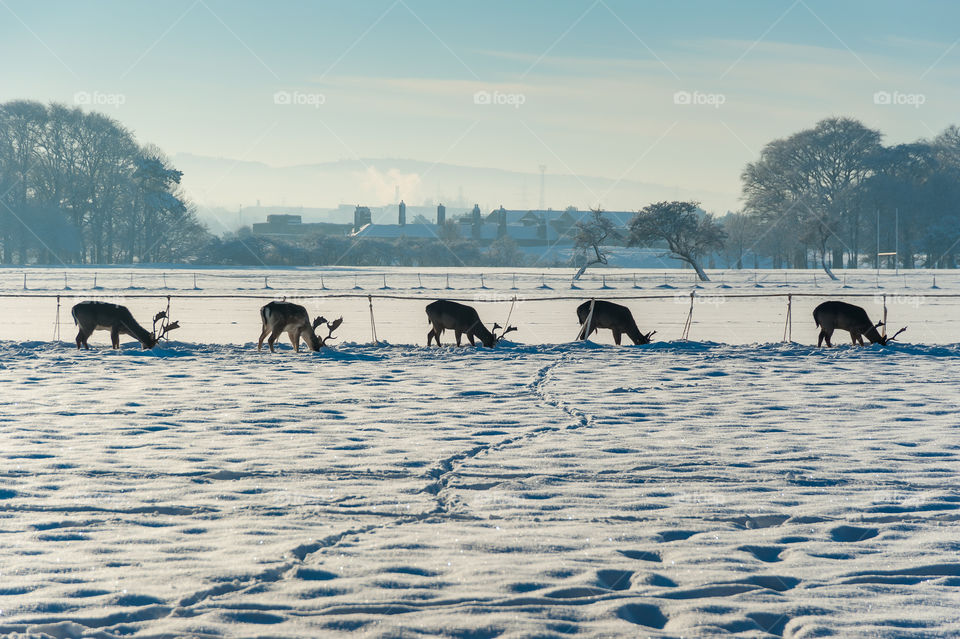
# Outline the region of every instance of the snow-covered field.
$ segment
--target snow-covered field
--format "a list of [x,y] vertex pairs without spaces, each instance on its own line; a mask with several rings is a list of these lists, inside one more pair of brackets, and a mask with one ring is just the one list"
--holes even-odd
[[[167,286],[150,282],[160,271],[100,272],[95,290],[88,269],[64,272],[31,268],[23,291],[23,271],[0,271],[0,293],[61,294],[62,343],[53,342],[55,298],[5,298],[0,317],[0,454],[4,459],[0,506],[0,632],[57,636],[394,636],[515,637],[544,636],[946,637],[960,635],[960,335],[954,298],[926,296],[960,291],[960,277],[918,272],[902,277],[863,271],[843,283],[809,282],[810,273],[731,274],[699,289],[690,341],[678,341],[689,306],[689,274],[608,274],[570,289],[569,273],[531,273],[486,275],[484,289],[467,273],[421,275],[394,269],[383,291],[382,272],[325,272],[325,292],[311,286],[322,271],[288,271],[252,272],[203,272],[194,291],[191,272],[168,274]],[[159,349],[110,351],[106,333],[95,333],[92,351],[75,351],[69,304],[93,296],[124,301],[144,320],[167,302],[135,294],[226,296],[171,301],[182,328]],[[255,352],[260,296],[287,294],[328,315],[344,315],[341,342],[320,352]],[[510,321],[521,329],[495,349],[425,348],[424,301],[439,297],[478,298],[482,318],[503,323],[513,295],[521,296]],[[900,345],[859,348],[818,349],[810,311],[817,302],[849,295],[879,320],[875,293],[887,293],[891,328],[909,325]],[[613,348],[607,332],[592,343],[573,343],[576,300],[532,301],[532,297],[659,295],[666,299],[629,301],[643,330],[658,330],[654,345]],[[782,344],[786,299],[727,297],[746,292],[793,293],[793,344]],[[368,300],[322,296],[347,293],[413,295],[421,300],[374,299],[378,345],[371,345]]]

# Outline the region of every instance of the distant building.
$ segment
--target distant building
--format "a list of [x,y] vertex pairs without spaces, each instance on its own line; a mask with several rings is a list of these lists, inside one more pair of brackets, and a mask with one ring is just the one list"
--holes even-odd
[[371,210],[368,207],[357,205],[354,214],[353,232],[355,233],[365,226],[371,224],[372,220]]
[[402,238],[409,239],[438,239],[438,228],[434,224],[415,222],[414,223],[401,225],[397,224],[368,224],[352,233],[350,236],[361,239],[398,239]]
[[297,238],[312,234],[337,235],[347,235],[350,230],[350,225],[327,223],[302,223],[302,215],[288,214],[272,214],[267,216],[266,222],[256,223],[251,224],[251,233],[255,235],[288,239]]

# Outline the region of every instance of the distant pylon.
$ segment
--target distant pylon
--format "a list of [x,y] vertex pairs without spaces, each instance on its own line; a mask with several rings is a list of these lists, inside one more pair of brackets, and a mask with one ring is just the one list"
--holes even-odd
[[545,207],[545,177],[546,165],[540,164],[539,168],[541,175],[540,186],[540,190],[539,209],[544,211]]

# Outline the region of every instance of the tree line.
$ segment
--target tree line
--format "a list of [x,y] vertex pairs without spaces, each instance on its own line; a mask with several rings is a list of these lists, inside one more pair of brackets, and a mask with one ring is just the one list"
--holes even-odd
[[743,210],[723,218],[728,237],[726,254],[740,266],[747,251],[770,258],[774,267],[808,268],[814,261],[830,275],[832,268],[880,267],[889,264],[876,253],[896,252],[894,265],[904,268],[955,268],[960,247],[960,129],[952,125],[932,139],[884,147],[881,133],[852,118],[828,118],[805,130],[767,144],[756,161],[748,164],[742,174]]
[[636,215],[626,229],[617,229],[599,211],[577,225],[575,244],[584,262],[578,275],[590,264],[605,263],[604,243],[657,248],[694,268],[702,281],[708,279],[700,263],[706,255],[717,255],[730,267],[741,268],[751,256],[754,268],[769,260],[774,268],[808,268],[815,263],[836,280],[831,268],[898,266],[902,268],[955,268],[960,247],[960,129],[952,125],[932,139],[884,147],[881,133],[852,118],[827,118],[808,129],[766,144],[757,160],[748,164],[741,175],[743,208],[718,219],[700,209],[698,202],[661,202],[647,206]]
[[181,174],[156,147],[138,144],[129,130],[105,115],[59,104],[44,105],[33,101],[14,101],[0,104],[0,263],[82,264],[87,263],[182,262],[194,259],[210,237],[180,187]]

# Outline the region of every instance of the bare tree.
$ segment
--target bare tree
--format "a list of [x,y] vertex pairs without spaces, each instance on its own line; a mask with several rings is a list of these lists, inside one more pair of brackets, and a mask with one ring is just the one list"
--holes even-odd
[[665,242],[669,250],[669,257],[688,263],[695,269],[700,281],[710,281],[700,264],[700,259],[709,252],[723,249],[726,234],[722,227],[711,215],[706,213],[699,215],[699,203],[679,201],[669,202],[663,201],[645,207],[631,220],[628,246],[649,246]]
[[602,209],[597,209],[591,209],[591,216],[585,221],[581,220],[576,223],[576,229],[574,237],[574,248],[578,251],[582,251],[585,255],[592,250],[594,258],[588,258],[573,277],[574,281],[579,280],[588,267],[595,264],[608,264],[607,254],[601,249],[608,240],[620,237],[612,220],[603,215]]

